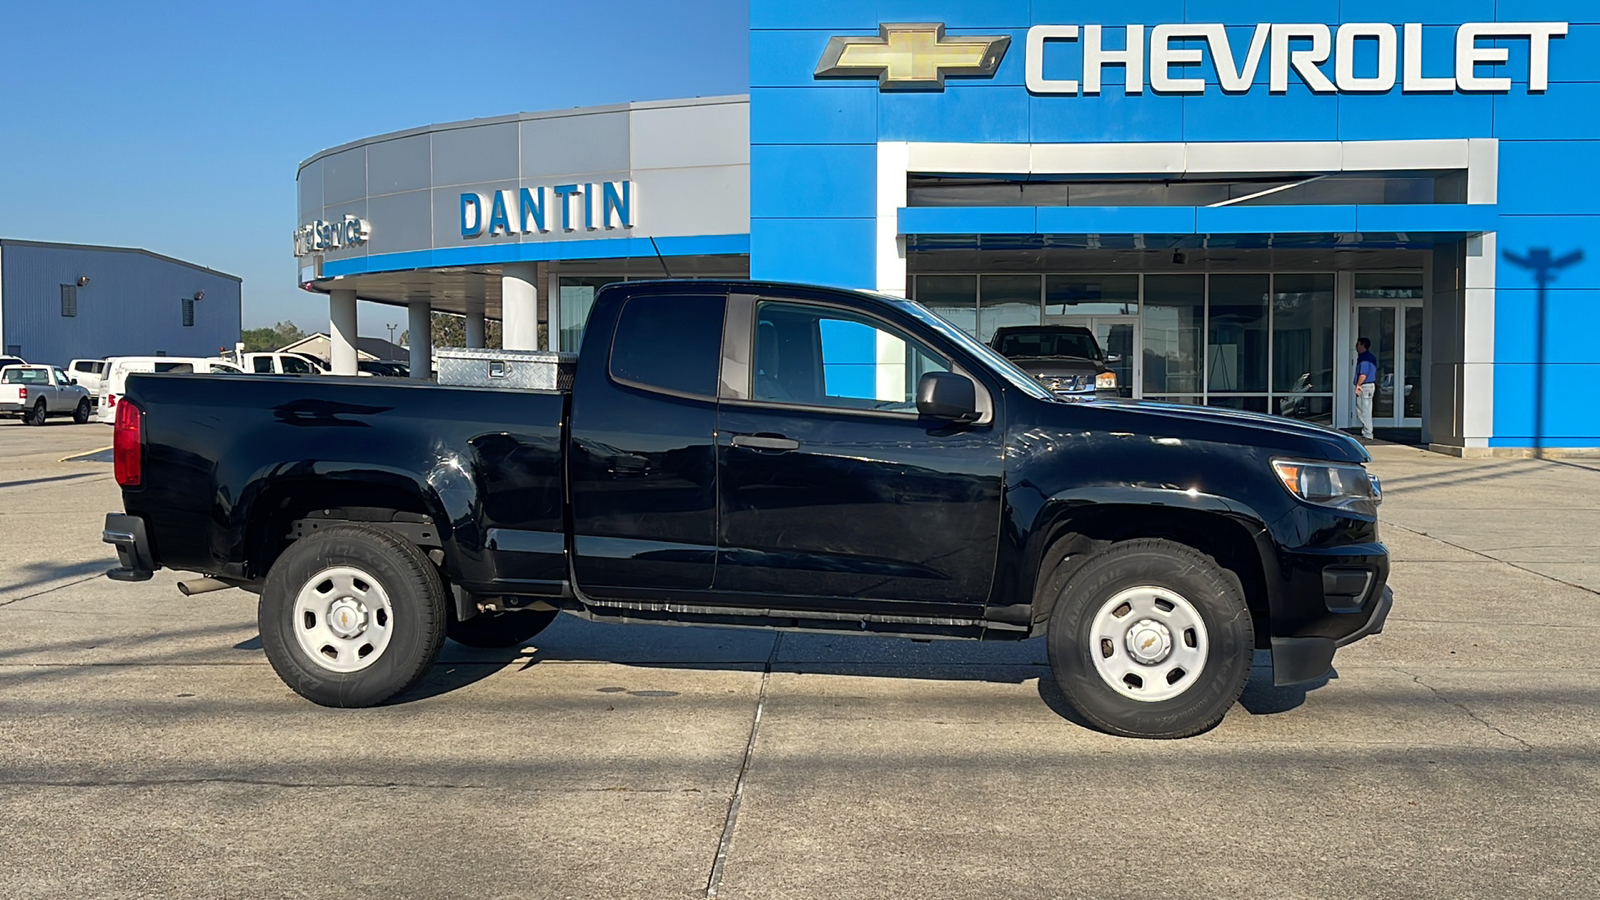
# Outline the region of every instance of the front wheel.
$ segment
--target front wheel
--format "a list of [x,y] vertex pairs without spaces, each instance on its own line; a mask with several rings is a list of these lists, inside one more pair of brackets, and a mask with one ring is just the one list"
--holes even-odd
[[48,411],[45,399],[40,398],[34,407],[31,417],[26,420],[27,424],[38,426],[42,426],[47,423]]
[[270,569],[260,601],[258,622],[266,655],[277,674],[291,689],[321,706],[364,707],[377,705],[415,684],[438,657],[444,637],[447,617],[444,586],[438,572],[418,547],[386,530],[352,525],[330,526],[290,545]]
[[86,424],[89,420],[91,412],[90,402],[86,399],[82,399],[75,409],[73,417],[74,423],[79,425]]
[[1241,695],[1250,672],[1254,642],[1252,619],[1237,578],[1203,552],[1169,540],[1141,539],[1116,544],[1089,560],[1063,587],[1052,612],[1047,631],[1048,654],[1055,679],[1072,706],[1096,727],[1121,736],[1148,738],[1183,738],[1216,726]]

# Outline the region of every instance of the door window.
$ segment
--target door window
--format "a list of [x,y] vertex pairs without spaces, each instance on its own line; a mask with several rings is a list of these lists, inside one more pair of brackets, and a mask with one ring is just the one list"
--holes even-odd
[[950,371],[947,360],[890,326],[864,315],[838,309],[777,302],[759,303],[756,316],[755,363],[751,399],[760,402],[807,405],[843,409],[916,413],[916,385],[925,373]]
[[629,298],[621,313],[611,348],[610,370],[613,379],[629,385],[672,393],[706,397],[715,396],[721,357],[725,296],[663,295],[646,294]]
[[254,372],[260,374],[273,374],[273,369],[271,357],[257,357],[252,360],[252,367]]
[[310,364],[304,360],[297,357],[289,356],[283,356],[281,359],[282,371],[287,374],[315,374]]

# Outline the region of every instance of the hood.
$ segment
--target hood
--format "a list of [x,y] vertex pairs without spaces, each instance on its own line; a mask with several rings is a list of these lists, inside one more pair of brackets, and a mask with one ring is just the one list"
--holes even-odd
[[1157,439],[1175,439],[1221,444],[1237,444],[1255,447],[1279,455],[1338,462],[1366,463],[1371,457],[1358,440],[1332,428],[1271,415],[1206,407],[1140,402],[1114,402],[1077,406],[1061,405],[1064,414],[1090,420],[1092,430],[1112,434],[1128,434]]
[[1058,356],[1042,357],[1021,356],[1010,358],[1010,361],[1020,369],[1034,375],[1046,374],[1092,372],[1097,374],[1108,370],[1096,360],[1078,357],[1062,357]]

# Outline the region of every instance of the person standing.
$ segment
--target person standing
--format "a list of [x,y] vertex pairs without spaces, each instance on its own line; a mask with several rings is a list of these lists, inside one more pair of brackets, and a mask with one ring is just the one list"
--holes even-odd
[[1362,437],[1369,440],[1374,437],[1373,426],[1373,406],[1378,376],[1376,356],[1370,352],[1370,340],[1366,337],[1359,337],[1356,343],[1357,354],[1354,382],[1357,418],[1360,424]]

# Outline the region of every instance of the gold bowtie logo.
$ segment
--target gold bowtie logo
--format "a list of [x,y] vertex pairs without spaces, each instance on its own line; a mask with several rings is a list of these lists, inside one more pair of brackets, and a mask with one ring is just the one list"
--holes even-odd
[[946,75],[965,77],[993,77],[1011,42],[1010,36],[946,36],[943,23],[901,23],[880,25],[880,37],[832,37],[814,74],[815,78],[878,78],[881,90],[902,89],[943,89]]
[[1151,636],[1142,645],[1141,649],[1147,650],[1157,643],[1157,638]]

